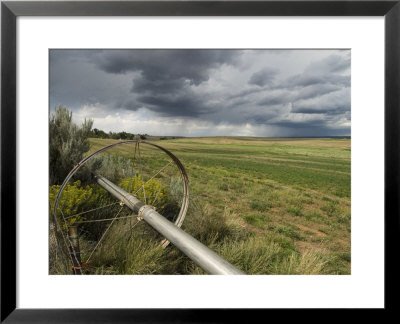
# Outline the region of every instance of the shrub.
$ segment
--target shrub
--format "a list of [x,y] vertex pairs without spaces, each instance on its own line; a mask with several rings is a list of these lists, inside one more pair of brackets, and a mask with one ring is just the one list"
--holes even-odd
[[120,156],[114,156],[110,154],[106,154],[94,158],[92,163],[88,162],[89,168],[92,170],[97,170],[99,174],[103,176],[109,180],[114,183],[119,183],[123,178],[127,178],[134,177],[138,171],[134,167],[134,161],[128,158]]
[[[67,220],[67,225],[69,226],[76,222],[81,220],[81,215],[73,216],[78,213],[89,209],[96,205],[100,199],[100,197],[102,194],[98,189],[88,185],[84,187],[82,186],[79,180],[71,184],[66,185],[60,198],[58,206],[62,212],[56,214],[61,220],[62,214]],[[49,195],[51,214],[53,211],[56,197],[60,189],[60,185],[54,185],[50,186]],[[65,227],[64,221],[62,220],[61,224]]]
[[[61,184],[62,182],[73,167],[82,159],[84,154],[89,150],[90,146],[88,139],[93,122],[92,120],[85,120],[80,127],[73,123],[72,122],[72,112],[60,105],[50,117],[49,126],[49,156],[50,178],[50,185]],[[79,171],[79,178],[83,180],[90,177],[90,172],[88,172],[84,169]]]
[[[160,210],[166,207],[169,200],[169,194],[167,188],[159,181],[155,179],[150,180],[144,184],[144,183],[140,174],[132,178],[127,178],[123,180],[118,185],[123,189],[135,195],[142,201],[146,201],[146,204],[151,205],[155,207]],[[142,190],[144,185],[144,191]]]

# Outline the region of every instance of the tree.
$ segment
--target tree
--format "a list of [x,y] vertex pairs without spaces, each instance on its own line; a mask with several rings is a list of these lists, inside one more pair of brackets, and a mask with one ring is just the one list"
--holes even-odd
[[124,131],[123,131],[119,133],[119,139],[126,140],[128,137],[128,133],[127,133]]
[[108,134],[106,133],[102,130],[100,130],[96,128],[94,128],[90,133],[90,137],[99,138],[109,138]]
[[49,125],[49,155],[50,177],[50,185],[61,184],[72,168],[83,158],[84,154],[89,151],[90,145],[88,140],[93,124],[93,120],[86,118],[80,127],[72,122],[72,112],[60,105],[55,109],[55,113],[50,116]]

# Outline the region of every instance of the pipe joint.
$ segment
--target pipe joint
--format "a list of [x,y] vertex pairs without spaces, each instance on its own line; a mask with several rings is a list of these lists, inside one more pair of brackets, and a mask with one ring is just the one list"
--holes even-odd
[[143,220],[143,216],[146,210],[147,211],[149,209],[155,210],[155,208],[153,206],[149,205],[145,205],[141,207],[138,212],[138,216],[137,219],[139,220]]

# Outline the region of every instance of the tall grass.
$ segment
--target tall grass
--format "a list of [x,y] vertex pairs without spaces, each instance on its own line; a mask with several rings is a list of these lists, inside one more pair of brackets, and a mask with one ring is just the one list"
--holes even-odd
[[[305,142],[299,141],[299,148],[282,142],[270,143],[254,140],[255,145],[217,144],[199,138],[198,142],[179,140],[162,142],[165,147],[173,144],[191,179],[190,201],[188,213],[182,227],[188,233],[248,274],[350,274],[350,184],[348,151],[344,152],[339,143],[319,140]],[[85,269],[86,274],[205,274],[202,270],[180,251],[170,244],[167,248],[161,248],[162,237],[142,221],[130,232],[136,218],[115,221]],[[114,182],[120,184],[122,179],[136,176],[132,161],[122,155],[109,156],[102,162],[99,170]],[[168,187],[169,195],[162,214],[171,220],[179,212],[180,204],[178,197],[183,193],[180,177],[173,177],[162,184]],[[95,228],[90,225],[82,225],[81,247],[83,259],[87,258],[96,241],[104,233],[106,223]],[[66,270],[52,255],[51,260],[51,273],[61,273]],[[120,205],[116,205],[113,209],[101,211],[92,217],[106,218],[116,213]],[[104,195],[104,204],[113,199]],[[97,232],[96,236],[90,236],[87,232]],[[307,145],[316,145],[308,150]],[[124,211],[127,216],[131,211]],[[148,159],[149,163],[157,163]]]
[[[294,250],[294,246],[278,233],[271,233],[270,237],[258,237],[246,230],[245,226],[239,219],[233,221],[231,211],[227,208],[223,214],[215,214],[211,206],[206,206],[201,209],[191,209],[191,216],[185,224],[184,228],[186,232],[214,250],[224,258],[248,274],[319,274],[324,273],[326,261],[321,255],[311,252],[300,254]],[[162,238],[144,222],[139,223],[133,231],[128,230],[133,226],[127,221],[120,221],[111,228],[100,247],[92,257],[92,261],[86,268],[86,274],[205,274],[202,270],[180,251],[171,245],[163,249],[160,244]]]

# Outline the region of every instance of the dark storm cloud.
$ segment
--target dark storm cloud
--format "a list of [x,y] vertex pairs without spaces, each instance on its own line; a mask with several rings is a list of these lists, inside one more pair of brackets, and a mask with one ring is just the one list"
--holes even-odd
[[177,96],[163,95],[153,95],[141,96],[137,99],[151,110],[156,112],[163,116],[197,117],[203,114],[209,113],[212,110],[204,104],[204,100],[202,98],[188,94],[184,93]]
[[[344,75],[338,72],[347,71],[350,67],[348,58],[342,58],[337,55],[332,55],[320,61],[313,62],[307,66],[301,74],[294,75],[282,80],[271,87],[272,81],[279,70],[268,68],[253,74],[248,84],[255,84],[260,87],[247,89],[231,97],[231,99],[239,97],[244,97],[258,93],[264,93],[261,100],[256,103],[261,106],[267,106],[282,105],[306,99],[319,98],[327,94],[341,90],[350,87],[350,75]],[[323,110],[325,103],[320,102],[321,110]],[[350,95],[346,93],[348,100]],[[266,87],[260,89],[261,85]]]
[[[146,104],[150,103],[150,97],[154,97],[153,103],[150,108],[159,111],[163,108],[156,105],[156,100],[161,104],[165,104],[164,114],[179,115],[179,108],[183,108],[187,104],[192,104],[198,100],[194,99],[188,100],[188,95],[196,95],[191,92],[191,88],[209,80],[210,71],[224,64],[233,64],[235,59],[241,54],[237,51],[217,50],[94,50],[72,50],[62,51],[52,50],[51,55],[51,66],[50,81],[52,85],[51,90],[51,100],[55,105],[59,103],[74,107],[80,103],[86,104],[105,103],[111,108],[117,109],[121,108],[136,110]],[[126,93],[122,97],[115,87],[115,82],[108,82],[108,79],[117,80],[121,79],[125,81],[124,88],[128,87],[127,76],[133,74],[130,78],[130,93]],[[198,105],[184,110],[181,115],[188,115],[189,110],[194,111]],[[112,78],[112,74],[121,76],[117,78]],[[64,91],[58,91],[61,86]],[[173,108],[169,113],[168,108]],[[83,82],[87,79],[91,82]]]
[[287,102],[287,98],[281,97],[268,97],[259,102],[258,104],[262,106],[270,106],[282,104],[286,102]]
[[288,88],[301,87],[305,87],[315,85],[320,85],[331,84],[346,87],[350,86],[350,77],[336,74],[326,74],[318,72],[306,72],[302,74],[294,76],[288,79],[283,85]]
[[263,106],[267,106],[282,105],[286,104],[292,100],[293,96],[293,94],[289,91],[280,91],[278,92],[271,92],[266,94],[262,96],[262,98],[258,103],[258,105]]
[[99,68],[109,73],[124,73],[128,71],[141,71],[144,78],[150,80],[156,80],[161,77],[165,79],[168,78],[174,80],[183,78],[190,80],[190,82],[197,85],[204,81],[208,80],[208,70],[223,64],[232,62],[239,52],[227,50],[191,50],[138,50],[134,51],[128,50],[112,50],[96,53],[94,56],[94,62]]
[[117,108],[116,103],[125,102],[133,99],[130,89],[132,84],[132,77],[125,75],[115,76],[104,72],[98,69],[93,63],[93,56],[100,51],[88,50],[50,50],[50,71],[49,75],[50,91],[50,107],[53,108],[60,104],[66,106],[70,109],[75,110],[80,108],[85,105],[93,105],[97,104],[106,105],[112,109]]
[[281,121],[273,123],[275,126],[279,126],[297,129],[302,129],[306,128],[315,127],[322,128],[326,126],[326,120],[322,119],[307,121],[307,123],[295,123],[292,121],[291,120]]
[[335,126],[335,116],[327,116],[322,114],[316,118],[303,120],[297,120],[292,118],[292,116],[285,116],[279,119],[271,118],[265,115],[253,116],[252,122],[259,125],[264,125],[265,123],[269,127],[274,127],[279,129],[280,136],[313,136],[311,137],[325,136],[329,135],[330,136],[343,135],[347,128],[339,125]]
[[159,78],[154,80],[150,80],[142,77],[133,80],[132,92],[143,93],[143,92],[164,93],[169,93],[174,92],[181,89],[185,87],[185,83],[184,80],[178,79],[164,79]]
[[318,109],[307,107],[297,107],[294,110],[295,113],[310,114],[319,114],[338,115],[342,114],[347,111],[348,111],[348,106],[336,106],[332,109],[325,109],[327,108],[322,109]]
[[350,87],[350,74],[342,74],[350,69],[350,60],[347,56],[331,55],[321,60],[310,63],[301,74],[294,75],[283,82],[281,86],[289,88],[314,86],[315,85],[319,87],[328,85],[332,85],[342,87]]
[[228,96],[228,99],[232,99],[243,98],[253,94],[259,93],[265,91],[265,89],[259,88],[260,87],[254,88],[255,87],[241,91],[238,92],[232,95]]
[[[289,77],[276,84],[273,88],[274,92],[270,91],[258,104],[262,106],[272,106],[291,107],[279,118],[268,118],[264,119],[259,116],[254,120],[258,123],[263,122],[266,124],[295,129],[304,133],[304,127],[326,129],[334,124],[344,120],[350,121],[351,96],[350,91],[350,61],[348,56],[331,55],[320,60],[315,61],[311,63],[300,73]],[[277,90],[286,90],[279,93]],[[318,115],[320,118],[311,118]]]
[[288,123],[282,122],[275,125],[282,129],[282,133],[289,137],[311,137],[334,136],[344,136],[346,129],[339,127],[337,128],[327,127],[326,122],[322,121],[313,122],[305,124],[294,124],[291,122],[286,122]]
[[325,95],[317,97],[309,98],[305,100],[300,100],[293,103],[292,112],[296,113],[311,114],[322,114],[333,115],[341,114],[347,111],[350,111],[350,104],[351,106],[350,97],[350,88],[345,88],[338,91],[325,94]]
[[281,127],[288,135],[291,129],[305,134],[307,127],[333,132],[343,129],[341,122],[349,120],[350,102],[350,58],[349,51],[314,51],[310,60],[305,52],[285,50],[280,54],[275,51],[261,50],[251,51],[241,50],[52,50],[50,57],[50,105],[63,104],[74,110],[80,109],[84,106],[103,107],[103,115],[123,111],[138,111],[143,108],[156,116],[175,119],[198,119],[208,123],[211,128],[222,123],[228,125],[249,124]]
[[252,75],[249,81],[249,84],[256,85],[262,87],[266,85],[271,85],[273,82],[276,75],[278,74],[279,70],[275,68],[267,67],[257,72]]
[[342,88],[338,85],[330,84],[316,84],[309,86],[308,86],[301,89],[295,97],[296,100],[304,99],[308,99],[322,96],[323,95],[336,91],[340,90]]
[[233,64],[239,55],[241,51],[225,50],[139,50],[135,51],[123,50],[113,50],[102,52],[98,52],[93,55],[94,64],[100,69],[108,73],[119,74],[124,74],[128,72],[137,72],[132,81],[131,93],[136,94],[136,104],[131,100],[128,105],[123,102],[123,107],[133,110],[144,105],[149,109],[167,116],[197,116],[209,110],[203,102],[205,98],[197,95],[192,89],[209,80],[211,71],[225,64]]

